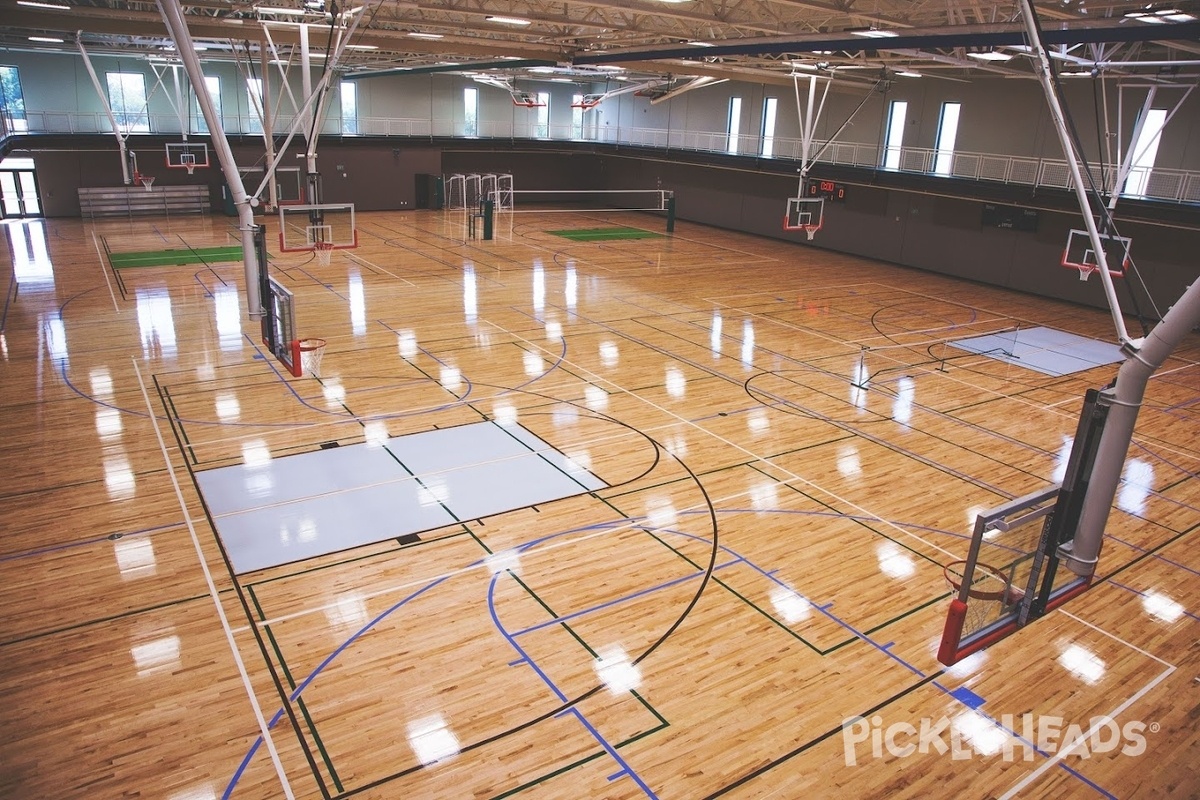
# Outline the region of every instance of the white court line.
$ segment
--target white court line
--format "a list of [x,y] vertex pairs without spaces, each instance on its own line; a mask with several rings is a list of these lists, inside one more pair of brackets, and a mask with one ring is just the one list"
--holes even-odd
[[[1162,659],[1073,614],[1060,609],[1058,612],[1079,623],[1098,632],[1167,667],[1165,670],[1107,715],[1108,719],[1115,719],[1159,684],[1176,671],[1177,667]],[[1092,738],[1097,731],[1105,725],[1102,721],[1092,726],[1078,738],[1061,749],[1053,756],[1000,796],[997,800],[1011,800],[1030,784]]]
[[283,769],[280,759],[234,638],[209,569],[191,517],[166,446],[136,359],[131,358],[137,380],[153,426],[157,441],[165,463],[181,510],[187,527],[211,598],[225,634],[226,640],[244,687],[265,744],[269,752],[286,797],[290,800],[294,800],[294,795]]
[[416,284],[409,280],[401,277],[381,266],[351,252],[346,252],[345,255],[352,260],[366,265],[374,269],[384,273],[409,286],[415,288]]
[[[580,372],[591,376],[591,382],[597,385],[606,384],[669,417],[676,419],[679,424],[690,426],[707,435],[749,456],[754,460],[768,464],[790,477],[785,483],[795,480],[854,509],[863,515],[895,530],[903,535],[916,540],[927,546],[948,556],[952,561],[957,555],[920,537],[817,484],[775,463],[770,459],[752,451],[705,428],[697,423],[680,416],[661,406],[589,370],[581,365],[564,358],[561,363],[570,364]],[[532,340],[525,339],[517,334],[482,318],[481,321],[546,353],[551,353]]]
[[106,260],[101,250],[95,231],[93,229],[92,233],[93,243],[96,250],[102,273],[104,276],[113,304],[114,310],[119,313],[121,309],[118,305],[105,262]]

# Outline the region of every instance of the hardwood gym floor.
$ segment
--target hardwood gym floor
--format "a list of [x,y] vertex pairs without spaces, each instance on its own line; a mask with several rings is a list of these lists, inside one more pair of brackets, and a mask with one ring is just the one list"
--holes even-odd
[[[0,796],[15,798],[537,797],[596,798],[1197,797],[1200,756],[1200,336],[1192,335],[1151,382],[1094,588],[1058,611],[951,670],[934,659],[949,596],[941,565],[963,557],[974,513],[1051,482],[1086,389],[1110,381],[1115,365],[1054,377],[946,346],[952,339],[1038,325],[1110,341],[1108,314],[810,248],[680,223],[673,237],[575,242],[547,231],[625,225],[661,232],[662,220],[634,214],[526,214],[501,217],[495,242],[468,240],[461,216],[413,212],[359,214],[359,249],[335,253],[328,268],[293,254],[272,257],[273,274],[296,294],[298,334],[327,339],[320,378],[287,376],[246,316],[240,263],[111,269],[104,252],[229,245],[230,218],[7,222],[0,376],[3,482],[0,492]],[[521,426],[604,487],[408,535],[400,518],[386,540],[235,575],[196,477],[204,472],[394,438],[485,421]],[[432,474],[414,474],[426,498],[453,508]],[[1086,745],[1065,753],[1064,734],[1100,724]],[[313,476],[312,498],[338,494]],[[304,526],[265,536],[306,536]]]

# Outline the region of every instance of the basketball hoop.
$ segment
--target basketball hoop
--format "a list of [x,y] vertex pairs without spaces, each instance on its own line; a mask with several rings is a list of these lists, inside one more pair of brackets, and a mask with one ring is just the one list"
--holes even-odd
[[[1012,585],[1008,577],[1000,570],[982,563],[977,563],[967,591],[968,602],[963,634],[979,631],[1001,616],[1003,609],[1020,603],[1025,594],[1023,590]],[[962,560],[945,565],[944,576],[956,593],[960,593],[963,585],[967,579],[965,574],[967,562]]]
[[152,191],[152,186],[155,180],[154,176],[139,175],[138,179],[147,191]]
[[315,242],[313,248],[318,264],[323,267],[331,265],[331,256],[334,249],[334,245],[327,242]]
[[302,370],[311,374],[315,377],[320,377],[320,369],[322,357],[326,346],[326,340],[318,338],[299,339],[298,345],[301,357]]

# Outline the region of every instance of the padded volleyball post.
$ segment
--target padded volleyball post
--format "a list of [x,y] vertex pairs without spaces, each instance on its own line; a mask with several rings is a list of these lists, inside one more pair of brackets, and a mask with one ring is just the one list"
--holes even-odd
[[488,241],[493,240],[494,236],[494,216],[495,202],[490,199],[486,199],[481,202],[483,221],[483,240]]
[[667,208],[667,222],[666,229],[668,233],[673,233],[675,228],[676,212],[676,199],[673,193],[667,198],[666,206]]

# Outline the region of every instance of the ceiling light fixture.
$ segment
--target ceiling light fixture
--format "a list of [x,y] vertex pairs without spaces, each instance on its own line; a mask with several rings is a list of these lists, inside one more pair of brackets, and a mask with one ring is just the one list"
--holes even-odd
[[905,77],[919,78],[922,77],[920,73],[905,70],[901,70],[894,73],[895,75]]
[[379,50],[378,46],[372,45],[349,44],[344,47],[347,49],[353,50],[368,51]]
[[873,29],[848,31],[854,35],[867,38],[889,38],[899,36],[896,32]]
[[413,31],[406,35],[413,38],[433,40],[445,38],[442,34]]
[[967,56],[982,61],[1002,62],[1011,60],[1014,57],[1010,54],[993,51],[976,53],[968,53]]
[[33,42],[52,43],[62,43],[65,41],[61,38],[37,36],[29,36],[28,40]]
[[485,21],[501,24],[505,24],[519,26],[527,26],[531,24],[531,21],[525,19],[513,17],[499,16],[487,16]]
[[57,10],[71,10],[71,6],[59,4],[40,2],[35,1],[37,0],[18,0],[17,5],[39,8]]
[[307,13],[302,9],[267,7],[257,7],[256,11],[261,14],[280,15],[303,16]]
[[689,41],[688,44],[699,47],[715,47],[716,45],[712,43],[704,41]]

